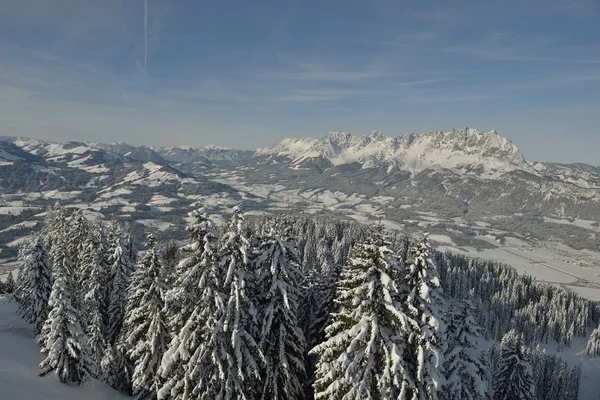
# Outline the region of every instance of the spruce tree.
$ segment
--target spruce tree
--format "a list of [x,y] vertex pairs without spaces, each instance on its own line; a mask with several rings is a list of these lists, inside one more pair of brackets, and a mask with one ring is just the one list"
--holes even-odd
[[157,398],[157,392],[160,386],[160,377],[157,372],[167,347],[169,334],[164,306],[164,298],[166,290],[164,271],[154,236],[149,233],[147,241],[147,250],[143,258],[138,264],[132,280],[128,298],[124,326],[124,337],[129,347],[128,355],[134,366],[132,378],[133,395],[138,399],[152,400]]
[[13,294],[15,291],[16,284],[14,279],[13,272],[14,271],[9,271],[5,282],[4,284],[6,293],[11,294]]
[[497,363],[497,368],[494,372],[495,377],[494,396],[494,400],[525,400],[534,398],[534,384],[532,376],[532,370],[522,343],[522,337],[514,329],[505,334],[500,345],[500,350]]
[[80,256],[80,286],[83,292],[83,306],[88,343],[87,347],[89,351],[91,365],[90,370],[91,375],[96,378],[101,379],[102,375],[101,361],[106,350],[107,344],[106,336],[107,332],[104,315],[104,309],[106,302],[106,296],[105,283],[107,279],[105,266],[102,253],[101,240],[101,233],[97,231],[90,231],[84,242]]
[[586,352],[588,356],[594,358],[600,356],[600,327],[598,327],[593,330],[591,335],[587,342],[586,347]]
[[325,294],[328,289],[322,278],[314,268],[310,268],[304,275],[300,288],[301,296],[299,306],[299,323],[306,341],[306,347],[304,357],[307,378],[305,384],[305,392],[308,399],[313,398],[313,390],[314,376],[317,359],[316,355],[308,353],[310,350],[324,341],[325,335],[325,331],[333,305],[328,302]]
[[54,280],[48,304],[50,309],[47,319],[42,329],[41,341],[42,345],[42,352],[48,356],[40,365],[41,371],[40,375],[43,376],[55,372],[62,383],[79,384],[87,378],[87,364],[85,349],[85,337],[81,327],[79,310],[74,307],[75,296],[72,268],[69,264],[70,258],[67,254],[67,247],[64,241],[68,239],[64,237],[54,244],[53,273]]
[[101,362],[102,375],[106,383],[118,391],[125,394],[132,394],[132,382],[133,368],[127,356],[128,347],[124,337],[121,334],[114,345],[108,344],[104,355]]
[[188,303],[176,309],[191,310],[190,315],[173,338],[163,358],[160,374],[167,380],[159,392],[159,398],[176,400],[189,398],[202,399],[217,399],[219,372],[212,357],[219,358],[219,351],[225,347],[223,333],[214,333],[224,309],[224,296],[222,292],[222,268],[217,264],[216,249],[216,239],[213,232],[213,227],[204,210],[198,209],[189,214],[196,221],[187,228],[190,243],[185,248],[186,257],[179,263],[178,269],[184,274],[177,279],[177,286],[171,290],[171,301],[187,301]]
[[262,399],[301,399],[304,395],[303,385],[306,373],[304,361],[305,351],[305,340],[297,318],[299,293],[298,288],[300,273],[297,252],[293,240],[290,236],[291,229],[283,226],[281,234],[275,232],[272,227],[262,239],[254,261],[255,267],[260,273],[261,279],[259,283],[262,295],[259,318],[261,322],[260,345],[265,360],[262,376]]
[[249,241],[244,232],[242,210],[236,206],[220,243],[220,264],[225,270],[224,291],[226,295],[224,312],[214,332],[213,344],[209,345],[213,354],[213,361],[217,366],[218,375],[209,378],[216,394],[215,398],[246,400],[252,399],[256,396],[260,380],[260,366],[262,362],[262,356],[256,340],[258,335],[257,310],[254,301],[254,273],[248,263]]
[[314,348],[311,352],[319,356],[316,373],[315,392],[317,399],[384,399],[409,398],[409,392],[415,385],[408,371],[408,366],[405,360],[410,349],[406,344],[410,332],[418,327],[417,323],[407,315],[404,305],[400,303],[400,291],[393,277],[398,266],[393,250],[384,241],[381,226],[368,239],[352,248],[348,263],[343,271],[335,300],[338,310],[332,316],[332,320],[326,329],[326,340]]
[[18,283],[16,293],[18,297],[19,305],[19,312],[26,321],[32,324],[35,334],[40,334],[45,321],[48,315],[48,302],[50,294],[52,290],[52,273],[49,259],[43,242],[39,235],[34,235],[25,245],[20,251],[19,256],[21,264]]
[[430,258],[431,251],[427,235],[425,235],[412,246],[406,271],[402,280],[405,293],[403,300],[407,305],[411,316],[418,322],[419,328],[410,336],[410,344],[413,349],[414,362],[411,372],[417,388],[416,393],[419,400],[429,399],[436,400],[438,391],[444,383],[443,368],[443,360],[444,330],[441,318],[444,301],[436,267]]
[[189,213],[190,217],[195,219],[195,222],[186,227],[189,243],[180,250],[184,258],[175,268],[174,278],[171,289],[168,292],[166,302],[170,323],[171,330],[174,336],[179,332],[189,319],[196,305],[197,298],[201,295],[202,288],[199,284],[199,280],[204,272],[197,264],[201,258],[207,246],[212,257],[215,250],[213,246],[215,243],[212,223],[209,219],[204,208],[200,208]]
[[481,329],[474,320],[472,314],[472,306],[467,299],[451,306],[448,318],[447,331],[447,350],[445,356],[446,383],[441,392],[441,397],[448,400],[485,400],[487,391],[487,368],[481,361],[478,349],[478,339],[482,337]]
[[110,344],[115,344],[121,332],[124,316],[127,293],[132,273],[134,268],[130,263],[131,259],[125,247],[123,238],[119,231],[111,233],[113,243],[111,243],[111,254],[109,259],[110,265],[110,274],[108,300],[108,315],[107,338]]

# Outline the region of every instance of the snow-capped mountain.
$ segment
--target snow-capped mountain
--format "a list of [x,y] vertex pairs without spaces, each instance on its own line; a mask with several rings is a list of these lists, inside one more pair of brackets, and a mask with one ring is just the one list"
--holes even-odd
[[110,143],[88,143],[93,147],[116,153],[137,161],[148,161],[162,165],[169,164],[166,160],[148,146],[135,146],[122,142],[114,142]]
[[236,150],[214,145],[207,145],[200,148],[196,148],[189,146],[160,146],[151,148],[167,160],[178,162],[200,162],[205,163],[207,167],[214,161],[235,162],[252,156],[255,152],[248,150]]
[[419,134],[408,134],[398,137],[387,137],[376,130],[367,136],[356,136],[343,132],[331,133],[319,139],[285,139],[279,143],[256,151],[255,155],[279,158],[284,157],[289,159],[291,167],[304,167],[308,161],[325,160],[333,166],[355,163],[360,163],[363,169],[385,167],[390,172],[398,168],[415,174],[427,169],[447,169],[466,174],[475,174],[480,177],[495,178],[509,171],[520,170],[534,172],[533,168],[514,144],[494,131],[481,133],[474,129],[466,128],[449,132],[430,132]]

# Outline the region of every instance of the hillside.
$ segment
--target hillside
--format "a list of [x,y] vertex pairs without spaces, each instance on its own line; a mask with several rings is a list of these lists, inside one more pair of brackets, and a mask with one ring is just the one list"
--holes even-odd
[[39,364],[44,358],[34,340],[34,335],[31,327],[20,319],[16,314],[16,302],[11,302],[5,297],[0,296],[0,392],[3,399],[43,400],[47,399],[66,400],[92,399],[97,400],[116,400],[130,398],[120,394],[105,384],[92,380],[80,387],[67,386],[59,382],[54,374],[43,378],[38,376],[39,372]]

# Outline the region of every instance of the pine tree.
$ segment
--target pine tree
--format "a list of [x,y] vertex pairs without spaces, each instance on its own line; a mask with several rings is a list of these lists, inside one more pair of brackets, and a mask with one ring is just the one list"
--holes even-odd
[[64,229],[66,222],[65,210],[61,207],[60,203],[56,202],[52,208],[47,208],[43,228],[41,234],[43,241],[46,245],[46,249],[51,259],[53,255],[53,246],[55,241],[60,239],[59,235]]
[[199,280],[203,273],[203,269],[197,265],[207,245],[209,246],[211,257],[215,251],[212,247],[215,241],[212,231],[213,225],[203,207],[189,213],[190,217],[196,221],[185,228],[188,234],[189,241],[188,245],[184,246],[181,252],[185,257],[175,268],[174,280],[172,286],[167,295],[166,305],[171,325],[171,330],[174,336],[179,332],[189,319],[196,305],[197,298],[201,295],[202,288],[199,284]]
[[204,399],[217,398],[219,373],[212,359],[219,356],[219,352],[226,344],[217,340],[223,340],[223,334],[213,334],[224,310],[224,296],[221,291],[222,269],[217,263],[216,252],[216,239],[213,233],[212,224],[203,209],[192,211],[189,216],[195,218],[195,222],[187,228],[190,243],[186,246],[186,257],[179,264],[178,269],[184,273],[177,281],[177,286],[171,290],[172,300],[189,302],[178,309],[191,309],[191,314],[173,338],[165,355],[159,373],[168,380],[159,391],[159,398],[176,400],[189,398]]
[[54,371],[62,383],[79,384],[87,378],[87,368],[85,356],[85,338],[80,323],[79,311],[73,305],[75,296],[72,268],[68,263],[71,261],[67,254],[65,242],[66,237],[64,237],[54,244],[53,274],[54,280],[48,304],[50,309],[47,319],[42,329],[41,339],[43,347],[42,352],[48,356],[40,365],[42,377]]
[[107,339],[110,344],[115,344],[120,334],[124,318],[125,306],[128,288],[134,267],[130,263],[131,259],[124,245],[122,236],[112,231],[111,246],[112,253],[109,259],[111,269],[110,273],[108,303],[108,314]]
[[301,399],[304,395],[303,384],[306,372],[304,363],[305,349],[305,338],[297,320],[298,300],[298,283],[300,274],[297,251],[289,234],[290,228],[285,226],[281,235],[270,229],[269,233],[263,237],[254,262],[262,277],[260,286],[263,296],[260,313],[261,325],[261,339],[260,346],[265,359],[262,380],[262,399]]
[[365,242],[358,244],[353,248],[347,265],[342,275],[335,301],[339,310],[333,314],[332,321],[326,329],[326,341],[313,349],[310,353],[317,354],[320,358],[317,365],[315,391],[317,399],[385,399],[408,398],[409,391],[415,384],[407,369],[408,365],[404,361],[410,348],[406,347],[407,334],[419,325],[406,314],[405,306],[399,302],[400,290],[392,278],[398,265],[392,251],[383,240],[383,233],[380,226]]
[[88,340],[87,346],[91,362],[90,373],[95,378],[102,379],[102,372],[101,361],[107,346],[106,336],[107,332],[104,315],[104,308],[106,304],[106,291],[104,286],[107,279],[103,256],[101,252],[101,233],[97,231],[90,231],[84,241],[80,256],[80,286],[83,292],[83,307],[85,318],[85,323]]
[[25,245],[21,250],[19,254],[21,265],[18,284],[16,292],[18,297],[19,305],[19,312],[26,321],[32,324],[35,334],[40,334],[41,330],[48,315],[48,302],[50,294],[52,290],[52,273],[49,259],[44,245],[40,236],[35,234]]
[[591,335],[587,342],[586,347],[586,352],[589,357],[596,357],[600,355],[600,327],[598,327],[593,330]]
[[308,351],[324,341],[325,337],[325,329],[329,320],[329,316],[333,305],[328,302],[325,294],[328,289],[328,287],[315,269],[311,268],[305,275],[301,284],[301,297],[299,305],[299,323],[306,341],[306,347],[304,356],[304,360],[307,377],[305,384],[305,392],[308,399],[313,398],[313,390],[314,376],[317,358],[314,354],[310,354]]
[[447,333],[448,346],[445,357],[446,384],[441,392],[441,397],[450,400],[482,400],[486,399],[487,385],[486,378],[487,374],[486,367],[481,361],[478,351],[478,339],[482,337],[481,329],[474,320],[472,314],[473,308],[468,300],[464,300],[452,306],[448,316]]
[[90,234],[89,226],[82,210],[78,210],[73,213],[69,222],[68,233],[69,237],[68,244],[68,251],[73,260],[73,268],[76,274],[76,279],[74,279],[75,284],[80,287],[84,272],[82,268],[84,249],[86,245],[86,241]]
[[180,260],[180,250],[175,241],[171,240],[164,246],[163,253],[163,257],[165,265],[164,267],[166,272],[167,282],[170,286],[172,286],[177,277],[176,276],[176,269],[178,264]]
[[113,221],[108,226],[106,241],[106,247],[109,253],[104,262],[108,277],[106,281],[106,314],[105,319],[107,348],[101,362],[102,373],[109,385],[120,392],[128,394],[132,393],[132,365],[127,354],[129,348],[122,328],[124,320],[126,302],[131,276],[135,267],[131,263],[132,256],[127,249],[126,239],[120,227]]
[[504,336],[500,345],[500,351],[497,368],[495,375],[494,400],[525,400],[534,398],[534,384],[532,376],[532,371],[523,347],[521,334],[517,334],[515,330],[511,330]]
[[15,291],[16,284],[14,279],[13,272],[9,271],[5,282],[4,284],[6,293],[11,294],[13,294]]
[[143,258],[138,264],[132,280],[127,303],[127,308],[124,325],[124,336],[129,346],[128,355],[134,365],[132,380],[133,392],[137,399],[152,400],[157,398],[157,392],[160,386],[160,378],[157,372],[167,347],[169,334],[164,306],[164,297],[166,289],[164,271],[154,236],[149,233],[147,243],[147,250]]
[[101,366],[103,377],[110,386],[120,392],[126,394],[132,394],[132,366],[126,354],[128,347],[122,334],[120,335],[114,345],[108,344],[104,355],[101,362]]
[[226,270],[224,285],[224,290],[226,297],[224,313],[215,330],[212,340],[214,344],[209,344],[218,373],[217,377],[210,377],[211,382],[207,384],[214,388],[216,394],[214,398],[245,400],[253,399],[257,392],[257,388],[260,381],[260,365],[263,360],[256,339],[258,331],[256,307],[254,301],[254,274],[248,263],[249,242],[244,233],[242,213],[240,207],[235,207],[225,233],[220,241],[220,265]]
[[413,349],[415,362],[411,373],[417,386],[416,394],[418,399],[422,400],[427,399],[436,400],[438,391],[444,383],[444,378],[442,374],[443,366],[443,339],[444,330],[441,318],[444,301],[436,268],[429,256],[431,251],[426,234],[410,249],[411,255],[408,263],[408,267],[403,280],[406,293],[404,300],[408,306],[411,316],[420,324],[419,329],[411,335],[411,345]]

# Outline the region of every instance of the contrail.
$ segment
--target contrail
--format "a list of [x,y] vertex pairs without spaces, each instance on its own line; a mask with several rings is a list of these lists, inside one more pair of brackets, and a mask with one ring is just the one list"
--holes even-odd
[[148,42],[147,28],[148,18],[148,0],[144,0],[144,72],[147,77],[147,62]]

